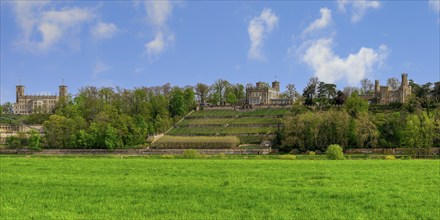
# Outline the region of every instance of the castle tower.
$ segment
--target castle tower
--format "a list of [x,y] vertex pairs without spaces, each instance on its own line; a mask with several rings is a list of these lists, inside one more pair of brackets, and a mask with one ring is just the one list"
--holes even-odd
[[380,93],[380,85],[379,80],[375,80],[375,92],[376,94]]
[[62,97],[66,97],[67,95],[67,86],[65,85],[60,85],[59,88],[59,95],[60,99]]
[[276,81],[275,81],[273,82],[272,83],[272,88],[279,92],[280,90],[280,82]]
[[408,74],[404,73],[402,73],[401,78],[402,78],[401,83],[400,90],[399,88],[400,96],[400,102],[403,103],[406,101],[411,94],[411,87],[409,85],[408,78]]
[[24,96],[25,92],[25,86],[21,85],[17,85],[16,88],[16,103],[19,103],[19,99]]

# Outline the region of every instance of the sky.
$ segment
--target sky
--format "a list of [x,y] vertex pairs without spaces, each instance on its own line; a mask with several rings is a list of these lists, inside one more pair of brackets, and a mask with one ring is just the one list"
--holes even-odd
[[287,84],[294,84],[301,93],[311,76],[317,76],[322,81],[336,84],[341,91],[345,86],[358,86],[361,78],[378,79],[383,85],[390,76],[400,78],[401,73],[408,73],[409,78],[420,84],[440,81],[440,35],[440,0],[420,1],[267,1],[43,1],[9,1],[1,0],[0,71],[0,103],[15,102],[15,85],[25,84],[27,94],[57,94],[59,84],[65,83],[73,95],[83,86],[107,86],[127,88],[162,85],[168,83],[179,86],[194,85],[200,82],[210,85],[218,79],[225,79],[232,83],[247,83],[280,81],[283,90]]

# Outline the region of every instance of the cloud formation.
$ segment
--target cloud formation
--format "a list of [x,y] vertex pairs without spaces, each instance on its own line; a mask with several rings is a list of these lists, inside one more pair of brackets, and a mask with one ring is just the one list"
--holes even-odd
[[329,38],[322,38],[315,41],[311,42],[303,54],[302,61],[311,67],[318,78],[324,82],[333,83],[342,79],[346,79],[351,85],[357,84],[362,79],[366,77],[369,72],[373,70],[375,66],[383,62],[389,51],[386,45],[381,45],[378,50],[362,47],[356,54],[350,54],[346,57],[342,58],[333,51],[333,39]]
[[[22,32],[20,38],[16,43],[22,49],[33,52],[46,51],[54,47],[59,43],[63,41],[71,46],[75,47],[79,41],[76,37],[85,23],[96,21],[95,13],[90,8],[69,7],[64,7],[61,9],[57,9],[53,7],[49,7],[49,1],[12,1],[16,21]],[[35,36],[39,36],[36,40]]]
[[351,10],[351,21],[355,23],[361,20],[362,18],[369,9],[377,9],[381,7],[381,3],[379,1],[359,0],[354,1],[350,0],[338,0],[338,7],[340,11],[345,12],[346,12],[346,6],[348,6]]
[[[296,52],[299,60],[309,66],[314,71],[314,75],[324,82],[331,83],[341,80],[346,80],[349,84],[354,85],[358,83],[377,67],[381,65],[387,57],[390,51],[386,45],[380,45],[378,49],[374,49],[365,47],[361,47],[358,52],[349,54],[345,57],[342,57],[333,51],[334,41],[333,36],[326,36],[321,38],[313,39],[309,38],[300,45]],[[307,31],[310,32],[312,31],[317,32],[323,28],[310,28],[313,27],[317,27],[314,24],[323,19],[325,14],[331,14],[330,10],[323,8],[327,10],[321,9],[321,18],[315,21],[308,26],[303,33]],[[330,15],[327,20],[331,20]]]
[[440,13],[440,0],[429,0],[429,5],[432,10],[438,13]]
[[271,9],[266,8],[262,12],[258,17],[254,17],[250,22],[248,26],[248,32],[250,40],[250,48],[248,52],[248,58],[258,60],[264,60],[264,56],[262,50],[264,43],[264,39],[266,38],[267,34],[271,33],[274,28],[278,25],[279,18],[273,13]]
[[320,10],[321,18],[317,19],[306,28],[303,33],[307,33],[323,29],[329,26],[331,22],[332,19],[331,14],[331,10],[330,10],[327,8],[321,8]]
[[172,42],[174,38],[173,34],[169,32],[166,24],[168,19],[172,16],[173,3],[167,0],[163,1],[145,1],[145,9],[147,13],[148,23],[155,28],[155,38],[149,42],[144,45],[146,50],[146,52],[150,61],[154,61],[166,48],[168,44]]
[[94,26],[91,30],[91,35],[92,33],[93,38],[98,39],[108,39],[113,37],[118,31],[118,29],[116,25],[112,23],[99,22],[99,23]]

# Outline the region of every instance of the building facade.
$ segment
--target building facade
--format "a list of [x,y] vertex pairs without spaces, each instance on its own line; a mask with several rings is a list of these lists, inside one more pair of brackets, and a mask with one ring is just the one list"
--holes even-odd
[[372,94],[363,95],[362,98],[367,99],[370,103],[379,104],[383,104],[396,103],[396,102],[400,103],[404,103],[408,100],[411,95],[411,87],[409,84],[408,78],[408,74],[404,73],[401,76],[401,83],[400,88],[394,91],[388,86],[380,86],[379,80],[375,80],[375,82],[374,93]]
[[60,97],[67,97],[67,86],[63,85],[59,86],[59,92],[58,96],[56,95],[25,95],[25,86],[21,85],[16,85],[16,102],[13,109],[14,114],[22,114],[27,115],[25,114],[40,113],[51,113],[53,112]]
[[264,82],[257,82],[255,88],[254,86],[248,87],[246,89],[246,104],[255,105],[287,105],[292,103],[293,102],[289,99],[281,98],[280,95],[280,82],[276,81],[274,81],[271,86]]

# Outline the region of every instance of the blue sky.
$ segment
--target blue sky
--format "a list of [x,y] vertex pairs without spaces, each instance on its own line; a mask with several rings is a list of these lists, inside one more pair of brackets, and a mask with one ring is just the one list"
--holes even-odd
[[58,86],[63,80],[69,87],[69,92],[75,94],[82,86],[119,86],[125,88],[160,85],[167,83],[180,86],[193,85],[199,82],[211,84],[220,77],[234,83],[254,83],[261,80],[269,82],[275,79],[281,81],[282,87],[291,82],[301,91],[311,76],[317,76],[323,81],[334,83],[341,89],[346,86],[359,86],[359,80],[366,77],[372,80],[379,79],[384,84],[387,78],[398,77],[405,72],[418,83],[440,81],[439,46],[440,8],[438,0],[431,1],[282,1],[269,2],[227,1],[174,1],[147,2],[139,1],[86,1],[82,2],[68,1],[1,1],[1,47],[0,51],[1,71],[1,103],[15,100],[15,86],[20,82],[26,86],[26,93],[57,93]]

